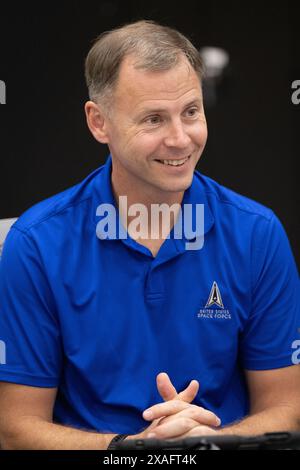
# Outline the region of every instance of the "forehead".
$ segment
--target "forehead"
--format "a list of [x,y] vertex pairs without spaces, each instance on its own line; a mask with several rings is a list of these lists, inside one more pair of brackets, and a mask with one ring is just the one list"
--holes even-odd
[[134,63],[134,58],[130,57],[125,58],[120,68],[119,76],[115,92],[115,96],[119,105],[132,105],[132,107],[137,108],[147,105],[156,105],[157,101],[164,102],[166,105],[174,103],[180,103],[192,99],[201,99],[202,95],[200,81],[198,75],[189,63],[187,59],[183,58],[176,66],[168,70],[158,71],[145,70],[135,68]]

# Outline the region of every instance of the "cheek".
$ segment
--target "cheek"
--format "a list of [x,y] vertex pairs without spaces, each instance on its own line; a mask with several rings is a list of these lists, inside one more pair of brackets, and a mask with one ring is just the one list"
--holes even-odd
[[207,127],[205,122],[200,122],[193,130],[192,137],[193,141],[198,145],[202,147],[205,146],[207,140],[208,134]]
[[150,155],[158,149],[161,144],[162,140],[158,133],[141,133],[132,139],[128,141],[128,146],[134,153],[138,153],[137,157],[139,158],[139,155],[143,155],[145,156]]

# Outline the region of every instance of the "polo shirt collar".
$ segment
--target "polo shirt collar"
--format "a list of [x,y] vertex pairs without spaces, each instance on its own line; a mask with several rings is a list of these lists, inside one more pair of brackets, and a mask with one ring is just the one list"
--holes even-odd
[[[184,219],[185,205],[191,205],[193,217],[194,218],[196,208],[196,204],[204,204],[204,237],[214,225],[214,219],[201,179],[201,173],[194,173],[191,186],[185,191],[182,203],[182,222]],[[111,180],[112,164],[111,154],[109,155],[103,168],[96,179],[95,184],[95,222],[98,223],[99,219],[96,214],[97,207],[101,204],[105,203],[114,206],[116,213],[117,229],[115,238],[106,237],[109,240],[120,240],[118,227],[121,222],[119,216],[118,210],[113,193]],[[170,234],[170,238],[165,240],[158,254],[159,257],[168,258],[180,253],[186,251],[186,243],[195,242],[195,236],[191,235],[182,229],[182,239],[173,238],[174,232],[174,227]],[[127,238],[121,240],[130,247],[149,256],[150,252],[148,249],[134,240],[128,235]]]

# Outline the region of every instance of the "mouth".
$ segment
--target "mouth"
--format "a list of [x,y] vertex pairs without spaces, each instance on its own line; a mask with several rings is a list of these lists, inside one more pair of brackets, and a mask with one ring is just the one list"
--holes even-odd
[[163,165],[168,166],[176,167],[180,167],[184,166],[186,162],[190,159],[191,155],[181,159],[158,159],[154,160],[156,161]]

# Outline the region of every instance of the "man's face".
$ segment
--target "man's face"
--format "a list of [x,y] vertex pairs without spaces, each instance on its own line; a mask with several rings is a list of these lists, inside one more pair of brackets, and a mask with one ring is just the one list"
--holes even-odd
[[128,57],[124,61],[121,67],[118,81],[114,95],[112,115],[107,124],[107,138],[113,161],[113,174],[112,181],[118,181],[122,187],[141,188],[150,196],[162,195],[166,192],[181,192],[187,189],[191,184],[194,170],[205,146],[207,138],[207,128],[202,99],[202,92],[198,76],[185,58],[173,69],[165,71],[148,71],[135,69],[132,58]]

